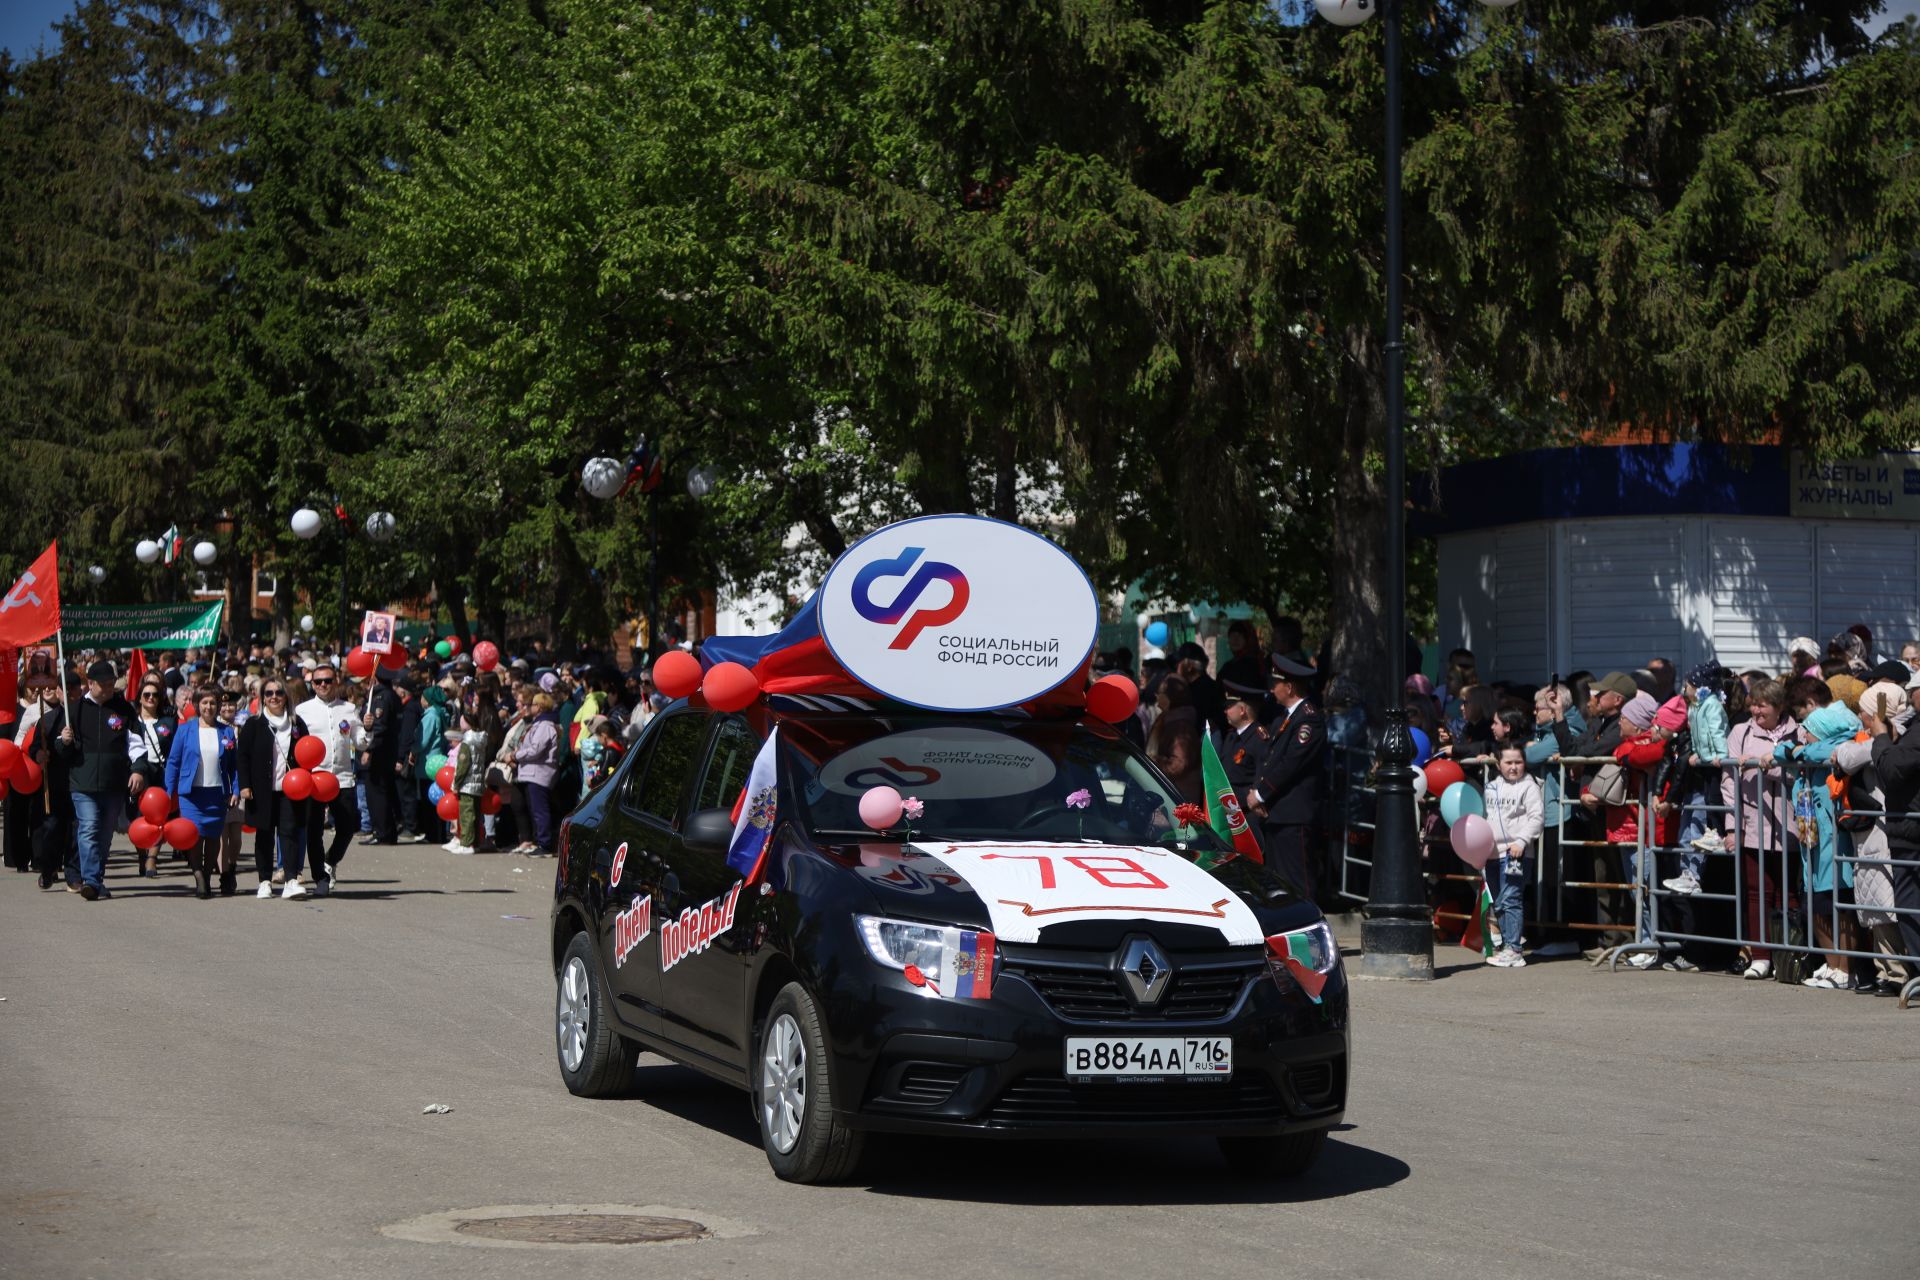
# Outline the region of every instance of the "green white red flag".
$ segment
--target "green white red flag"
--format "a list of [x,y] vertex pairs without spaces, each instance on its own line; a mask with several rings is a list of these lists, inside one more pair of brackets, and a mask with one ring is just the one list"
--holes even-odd
[[1207,803],[1209,825],[1222,840],[1230,844],[1241,855],[1257,863],[1264,863],[1263,854],[1230,781],[1210,735],[1202,733],[1203,792]]

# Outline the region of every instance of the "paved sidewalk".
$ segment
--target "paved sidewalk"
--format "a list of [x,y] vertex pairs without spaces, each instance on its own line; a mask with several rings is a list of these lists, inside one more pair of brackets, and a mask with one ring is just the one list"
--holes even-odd
[[[1285,1189],[1234,1182],[1205,1141],[1116,1144],[893,1142],[880,1148],[860,1186],[811,1190],[776,1182],[758,1148],[744,1096],[646,1056],[633,1100],[588,1104],[565,1093],[553,1060],[546,920],[554,864],[498,855],[455,858],[430,847],[352,851],[338,896],[300,902],[236,899],[195,902],[183,873],[143,883],[116,854],[110,903],[38,892],[31,876],[0,873],[0,1277],[275,1277],[716,1276],[836,1280],[879,1275],[1071,1277],[1682,1277],[1912,1274],[1920,1228],[1920,1011],[1901,1015],[1890,1001],[1699,975],[1597,972],[1578,960],[1491,971],[1450,950],[1433,985],[1360,984],[1350,1121],[1311,1178]],[[726,1239],[610,1250],[500,1249],[391,1239],[381,1227],[446,1209],[551,1203],[666,1205],[733,1224]]]

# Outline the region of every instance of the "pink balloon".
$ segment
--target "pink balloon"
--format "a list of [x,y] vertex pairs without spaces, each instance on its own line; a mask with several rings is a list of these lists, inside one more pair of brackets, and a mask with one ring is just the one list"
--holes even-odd
[[863,794],[859,802],[859,815],[863,823],[876,830],[886,830],[898,825],[904,811],[904,802],[899,792],[891,786],[874,786]]
[[1484,867],[1494,853],[1494,833],[1486,819],[1476,814],[1464,814],[1451,828],[1450,841],[1454,850],[1464,862],[1477,869]]

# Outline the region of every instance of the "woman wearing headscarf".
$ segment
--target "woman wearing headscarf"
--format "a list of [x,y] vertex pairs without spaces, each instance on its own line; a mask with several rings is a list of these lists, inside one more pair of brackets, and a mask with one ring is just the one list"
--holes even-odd
[[[262,681],[260,713],[249,718],[239,731],[238,783],[247,823],[255,828],[254,863],[259,882],[257,897],[272,898],[276,878],[285,880],[284,897],[303,896],[298,881],[305,850],[308,800],[295,801],[284,794],[284,778],[295,765],[294,746],[308,732],[300,718],[292,713],[286,681],[271,674]],[[282,873],[275,877],[276,836]]]
[[[159,785],[164,777],[178,722],[169,701],[162,672],[150,671],[141,678],[135,701],[136,713],[129,728],[130,752],[133,756],[130,790],[135,804],[148,787]],[[157,876],[158,846],[145,850],[141,860],[140,876],[150,878]]]
[[532,699],[533,721],[519,741],[513,760],[518,778],[525,786],[532,818],[534,842],[542,853],[554,852],[554,837],[551,790],[559,765],[563,742],[552,694],[544,691]]
[[224,892],[234,875],[232,866],[219,867],[219,858],[228,810],[239,803],[237,731],[219,721],[220,699],[216,691],[207,690],[197,699],[197,719],[178,728],[167,762],[165,790],[176,799],[181,815],[195,824],[199,838],[186,855],[196,883],[196,896],[204,900],[212,897],[211,876],[219,869]]

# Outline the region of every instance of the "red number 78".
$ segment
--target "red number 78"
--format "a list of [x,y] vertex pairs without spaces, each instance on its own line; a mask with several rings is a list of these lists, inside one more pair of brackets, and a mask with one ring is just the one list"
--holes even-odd
[[[1145,889],[1162,890],[1168,888],[1166,882],[1135,860],[1121,855],[1067,855],[1063,860],[1087,874],[1103,887],[1118,889]],[[1041,886],[1044,890],[1057,888],[1057,879],[1051,855],[1029,854],[985,854],[982,859],[1032,860],[1040,864]],[[1117,875],[1130,878],[1116,879]]]

